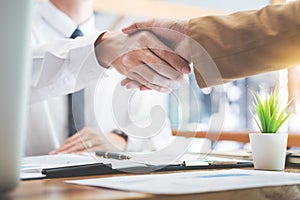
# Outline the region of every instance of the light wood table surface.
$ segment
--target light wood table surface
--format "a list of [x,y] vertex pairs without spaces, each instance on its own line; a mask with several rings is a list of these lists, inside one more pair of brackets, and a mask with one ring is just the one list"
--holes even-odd
[[[217,132],[197,131],[186,131],[172,130],[172,135],[174,136],[178,136],[192,138],[205,138],[215,142],[220,141],[234,141],[243,143],[247,143],[250,142],[249,137],[249,131],[237,132]],[[300,133],[288,133],[288,141],[287,146],[290,147],[300,147]]]
[[[220,192],[186,195],[157,195],[134,192],[130,192],[114,190],[103,188],[77,185],[73,184],[68,184],[63,181],[68,180],[73,180],[87,178],[123,176],[130,176],[125,174],[120,174],[116,175],[103,175],[83,177],[68,178],[46,179],[23,181],[22,180],[17,188],[6,196],[0,196],[0,199],[15,200],[48,200],[71,199],[89,199],[87,200],[94,199],[173,199],[188,200],[192,199],[211,200],[264,200],[295,200],[300,199],[300,185],[276,187],[269,187],[250,189],[228,191]],[[300,169],[293,168],[289,168],[285,171],[300,173]],[[173,172],[158,172],[161,173],[176,173],[180,171],[175,171]],[[246,169],[252,169],[251,167]],[[192,171],[198,171],[197,169]]]

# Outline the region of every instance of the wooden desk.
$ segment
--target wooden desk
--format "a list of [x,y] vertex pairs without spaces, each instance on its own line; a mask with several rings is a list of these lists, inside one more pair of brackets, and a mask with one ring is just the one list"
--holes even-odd
[[[115,190],[93,187],[69,184],[62,182],[65,180],[101,177],[111,177],[117,175],[101,175],[101,176],[69,178],[36,180],[28,181],[22,181],[18,187],[8,195],[5,197],[0,197],[0,199],[16,200],[20,199],[25,200],[43,200],[76,199],[84,200],[85,199],[181,199],[188,200],[192,199],[211,200],[241,200],[239,199],[248,200],[281,200],[300,199],[300,185],[276,187],[261,188],[241,190],[229,191],[213,193],[208,193],[192,195],[179,195],[175,196],[165,195],[156,195],[132,192],[119,191]],[[289,168],[285,171],[294,172],[300,172],[300,169]],[[177,173],[175,172],[161,172],[164,173]]]
[[[205,138],[209,139],[213,141],[226,141],[224,140],[230,141],[234,141],[244,143],[248,143],[249,141],[249,131],[239,132],[213,132],[199,131],[195,132],[191,131],[184,131],[172,130],[172,135],[175,136],[190,137],[201,138]],[[287,146],[290,147],[300,147],[300,134],[298,133],[289,133],[288,136],[288,142]]]

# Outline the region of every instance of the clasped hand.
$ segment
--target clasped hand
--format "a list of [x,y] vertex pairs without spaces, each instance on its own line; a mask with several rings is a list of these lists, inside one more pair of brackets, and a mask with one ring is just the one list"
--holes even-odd
[[177,89],[179,86],[184,74],[188,74],[191,71],[188,60],[177,54],[177,53],[163,42],[154,34],[150,30],[140,31],[134,30],[127,34],[121,33],[107,32],[97,39],[95,50],[99,63],[105,68],[113,67],[120,73],[128,77],[122,81],[122,85],[128,88],[152,89],[161,92],[169,92],[173,89]]

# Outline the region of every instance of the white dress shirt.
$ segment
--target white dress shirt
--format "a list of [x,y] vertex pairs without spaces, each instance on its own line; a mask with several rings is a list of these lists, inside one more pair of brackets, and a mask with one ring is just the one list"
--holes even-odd
[[[94,49],[94,42],[100,32],[97,33],[95,26],[95,17],[93,16],[87,21],[78,27],[70,18],[59,10],[49,2],[37,4],[34,15],[32,33],[32,44],[33,48],[31,94],[28,116],[29,119],[28,124],[27,138],[25,155],[37,155],[46,154],[50,151],[59,147],[68,136],[68,114],[66,94],[80,89],[85,87],[85,118],[86,126],[103,133],[107,133],[113,129],[132,126],[133,123],[140,127],[147,127],[151,122],[150,112],[153,106],[158,105],[167,113],[168,96],[154,91],[142,92],[130,90],[120,87],[120,82],[123,77],[113,69],[107,70],[99,65],[95,56]],[[142,132],[140,138],[133,137],[129,137],[127,148],[128,151],[140,151],[157,150],[164,147],[169,141],[171,132],[169,121],[165,119],[165,122],[159,129],[158,133],[149,139],[145,140]],[[76,28],[78,28],[85,34],[84,38],[68,39]],[[118,103],[123,104],[125,100],[128,113],[114,110]],[[112,97],[119,98],[116,102]]]

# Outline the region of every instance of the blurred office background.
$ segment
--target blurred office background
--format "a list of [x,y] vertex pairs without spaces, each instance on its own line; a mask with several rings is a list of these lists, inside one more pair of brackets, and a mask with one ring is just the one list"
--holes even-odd
[[[219,102],[214,102],[213,95],[222,97],[222,103],[225,109],[225,119],[222,131],[259,131],[249,110],[253,101],[250,90],[258,90],[260,86],[269,89],[278,86],[283,88],[284,96],[284,101],[288,101],[289,97],[296,96],[294,106],[296,111],[290,119],[288,124],[282,128],[285,131],[296,132],[300,133],[299,116],[300,112],[299,107],[299,89],[300,85],[298,75],[299,69],[295,68],[290,70],[284,70],[255,76],[235,81],[224,85],[224,91],[214,87],[200,90],[197,86],[193,75],[189,75],[190,86],[177,91],[170,95],[169,102],[169,115],[173,129],[180,128],[178,127],[189,129],[189,124],[198,124],[197,129],[205,131],[209,129],[208,125],[212,115],[219,112]],[[275,2],[270,0],[206,0],[112,0],[108,1],[96,0],[96,19],[98,30],[113,30],[118,31],[123,27],[130,24],[134,21],[155,17],[188,19],[197,16],[213,14],[226,14],[238,11],[258,9]],[[185,106],[184,110],[180,110],[175,96],[183,96]],[[196,111],[192,108],[195,104],[199,104],[200,112]],[[235,147],[239,147],[239,145],[227,144],[227,146]],[[195,92],[196,98],[191,98],[193,92]]]

